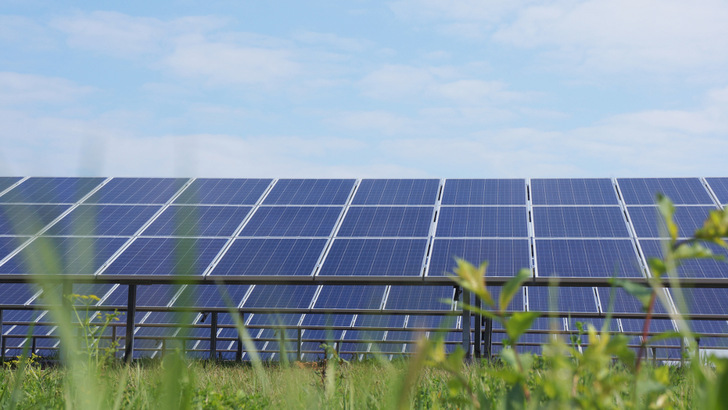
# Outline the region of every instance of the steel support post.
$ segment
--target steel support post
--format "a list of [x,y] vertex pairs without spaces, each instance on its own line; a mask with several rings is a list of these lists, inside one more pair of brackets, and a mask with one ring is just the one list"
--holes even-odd
[[492,356],[492,333],[493,323],[491,318],[485,318],[484,341],[484,355],[489,361]]
[[[236,361],[240,362],[241,360],[242,362],[243,344],[243,337],[239,330],[238,332],[238,337],[236,355]],[[244,323],[244,312],[239,312],[241,323],[245,324]]]
[[4,344],[3,329],[3,311],[4,310],[0,309],[0,348],[2,351],[0,354],[2,361],[4,361],[5,354],[4,350],[5,342]]
[[302,330],[300,326],[297,329],[297,360],[300,361],[302,360]]
[[[474,357],[480,360],[481,356],[482,334],[482,316],[478,313],[473,314],[475,318],[474,341]],[[474,305],[480,309],[482,304],[481,299],[477,298]]]
[[210,340],[209,351],[211,360],[216,360],[217,346],[218,321],[218,312],[211,312],[210,335]]
[[127,363],[131,362],[133,357],[134,343],[135,318],[136,310],[136,297],[137,285],[131,284],[128,287],[128,297],[126,317],[126,325],[125,352],[124,359]]
[[[465,358],[470,360],[471,356],[470,348],[471,342],[471,312],[463,306],[462,313],[462,346],[465,351]],[[462,303],[469,306],[471,293],[463,288],[462,295]]]

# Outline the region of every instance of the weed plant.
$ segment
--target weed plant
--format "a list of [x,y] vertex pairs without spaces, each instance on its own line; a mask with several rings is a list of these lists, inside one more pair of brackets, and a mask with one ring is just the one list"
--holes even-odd
[[[728,237],[728,211],[713,211],[702,227],[688,240],[679,240],[672,202],[660,196],[658,205],[669,241],[664,242],[663,257],[648,260],[652,274],[648,287],[614,279],[614,287],[621,287],[641,301],[646,311],[640,349],[636,351],[628,347],[628,336],[609,331],[609,316],[601,329],[588,325],[572,338],[551,337],[539,356],[519,351],[519,341],[539,315],[533,312],[506,312],[506,308],[531,273],[522,270],[504,286],[496,299],[487,289],[487,262],[476,266],[459,259],[453,282],[477,296],[485,308],[460,303],[460,307],[501,323],[507,335],[499,357],[467,362],[463,349],[446,355],[444,335],[418,341],[416,353],[411,358],[390,361],[380,356],[364,361],[345,362],[328,345],[326,359],[313,366],[262,362],[245,327],[234,310],[230,311],[251,361],[243,364],[193,360],[186,358],[181,348],[172,348],[161,360],[140,360],[127,364],[110,358],[98,340],[114,316],[79,316],[74,304],[56,300],[51,314],[59,327],[62,365],[45,367],[26,348],[21,357],[5,364],[0,373],[0,407],[5,408],[74,408],[93,409],[146,408],[152,409],[285,408],[493,408],[504,409],[549,408],[685,408],[716,409],[728,407],[728,360],[700,355],[695,336],[681,312],[686,312],[676,270],[682,261],[694,258],[716,258],[704,244],[708,241],[727,248],[724,238]],[[685,343],[685,364],[646,362],[646,346],[668,337]],[[657,303],[663,303],[679,331],[648,338],[651,319]],[[662,289],[665,280],[670,284],[678,310],[672,309]],[[82,344],[77,339],[79,323],[82,329]]]

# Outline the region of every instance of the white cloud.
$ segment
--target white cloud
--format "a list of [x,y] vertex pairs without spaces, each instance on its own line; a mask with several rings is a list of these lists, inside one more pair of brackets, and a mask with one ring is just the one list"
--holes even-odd
[[470,77],[453,67],[418,67],[406,65],[386,65],[365,76],[360,82],[360,87],[364,96],[385,100],[397,99],[421,102],[425,98],[440,102],[444,99],[458,105],[476,105],[485,103],[521,100],[528,98],[526,94],[507,90],[507,85],[499,81],[488,81]]
[[293,61],[291,53],[287,50],[271,49],[243,46],[229,43],[211,42],[196,36],[179,40],[173,52],[162,60],[162,64],[178,75],[185,77],[199,77],[205,79],[213,84],[271,84],[294,76],[299,71],[299,64]]
[[40,103],[45,104],[49,103],[54,104],[68,102],[74,100],[80,96],[94,91],[92,87],[80,86],[66,79],[28,74],[9,72],[0,72],[0,105],[16,106],[22,104]]
[[21,48],[26,50],[31,49],[47,49],[53,47],[56,43],[45,27],[26,17],[13,15],[0,15],[0,41],[6,42],[9,46]]
[[308,31],[301,31],[294,33],[293,38],[297,41],[305,44],[325,46],[344,51],[351,52],[360,52],[372,46],[371,42],[365,40],[354,38],[340,36],[333,33],[323,33]]

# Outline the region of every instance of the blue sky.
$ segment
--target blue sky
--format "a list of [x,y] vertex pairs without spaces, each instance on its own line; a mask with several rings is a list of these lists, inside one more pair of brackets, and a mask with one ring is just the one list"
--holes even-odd
[[0,10],[0,174],[25,175],[195,176],[252,177],[519,177],[725,176],[728,136],[728,1],[574,0],[536,1],[509,0],[279,1],[82,2],[4,0]]

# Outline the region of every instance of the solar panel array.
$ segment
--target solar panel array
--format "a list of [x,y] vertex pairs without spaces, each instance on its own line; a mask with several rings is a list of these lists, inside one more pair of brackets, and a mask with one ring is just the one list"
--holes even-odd
[[[254,327],[275,319],[288,326],[343,327],[330,335],[320,329],[306,331],[312,340],[332,338],[357,351],[407,352],[415,332],[377,330],[367,331],[363,328],[437,328],[443,320],[442,312],[454,311],[459,297],[443,279],[455,268],[455,256],[477,263],[487,260],[489,277],[510,277],[524,267],[536,277],[567,278],[637,278],[649,275],[647,259],[661,256],[666,230],[659,222],[655,199],[657,192],[670,196],[676,206],[676,220],[682,237],[699,228],[709,211],[728,204],[728,178],[520,179],[234,179],[136,178],[0,178],[0,281],[31,281],[39,275],[62,274],[76,279],[106,281],[111,283],[77,284],[80,292],[93,292],[102,298],[101,305],[125,307],[128,281],[140,283],[136,301],[140,309],[186,307],[223,310],[229,305],[249,313],[246,321]],[[508,308],[589,316],[601,315],[610,310],[625,315],[642,313],[638,302],[622,291],[613,292],[608,288],[584,286],[552,289],[527,286]],[[3,321],[42,321],[42,313],[11,309],[43,302],[43,297],[31,285],[3,283],[0,287],[0,304],[5,310]],[[726,314],[724,290],[694,289],[684,293],[688,310],[707,315]],[[728,265],[720,260],[706,259],[685,262],[677,271],[681,277],[728,279]],[[149,312],[136,319],[140,325],[174,321],[176,316],[163,312]],[[700,321],[706,333],[726,333],[725,321]],[[277,344],[269,329],[261,329],[259,338],[266,349]],[[21,335],[25,326],[3,327],[3,334]],[[179,279],[191,281],[181,289],[170,284],[154,284]],[[151,326],[139,329],[151,338],[161,331]],[[447,328],[462,329],[460,318],[453,319]],[[408,286],[404,282],[434,282],[429,286]],[[615,329],[624,330],[624,319],[615,319]],[[198,284],[223,280],[224,287]],[[221,313],[221,323],[233,324],[232,319]],[[724,249],[711,247],[717,254],[728,256]],[[52,335],[53,326],[38,328]],[[234,333],[234,329],[223,329],[220,336]]]

